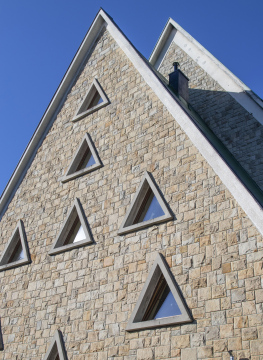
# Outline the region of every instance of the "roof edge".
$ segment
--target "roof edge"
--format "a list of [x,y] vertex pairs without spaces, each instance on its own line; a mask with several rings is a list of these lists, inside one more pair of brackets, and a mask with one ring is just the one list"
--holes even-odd
[[39,125],[34,135],[9,182],[0,202],[0,215],[2,216],[32,161],[33,157],[60,109],[69,89],[79,72],[83,63],[88,55],[102,28],[107,25],[107,29],[116,42],[140,74],[144,80],[163,104],[189,138],[219,177],[253,223],[262,235],[263,233],[263,209],[253,197],[246,187],[212,145],[206,137],[194,123],[189,115],[183,107],[168,90],[152,68],[148,61],[139,53],[109,16],[101,9],[97,15],[73,60]]
[[[216,58],[197,41],[177,23],[173,19],[169,18],[149,58],[150,63],[157,69],[159,68],[170,45],[173,41],[183,49],[194,61],[216,81],[220,84],[220,86],[232,96],[242,106],[249,112],[263,125],[263,100],[257,95],[246,85]],[[188,45],[183,47],[182,48],[181,44]],[[206,58],[204,63],[204,57]]]

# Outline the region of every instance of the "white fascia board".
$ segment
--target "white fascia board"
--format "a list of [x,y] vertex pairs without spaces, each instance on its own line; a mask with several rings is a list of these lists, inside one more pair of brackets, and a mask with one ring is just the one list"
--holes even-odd
[[198,42],[178,24],[174,20],[169,19],[150,57],[150,63],[157,69],[159,69],[172,41],[181,48],[206,72],[226,91],[242,106],[249,112],[253,114],[254,118],[263,125],[263,101],[248,87],[218,60]]
[[89,54],[89,52],[101,31],[106,24],[101,14],[104,11],[100,10],[93,22],[91,26],[71,63],[58,88],[43,116],[38,126],[26,148],[18,164],[0,198],[0,221],[15,193],[22,181],[27,171],[35,156],[38,149],[52,125],[65,100],[67,95],[80,71],[84,62]]
[[108,24],[107,29],[118,44],[153,91],[159,98],[180,126],[210,165],[233,196],[263,236],[263,209],[253,197],[247,189],[213,147],[207,139],[195,125],[188,114],[167,90],[161,81],[155,74],[147,63],[143,59],[127,39],[106,14],[102,15]]

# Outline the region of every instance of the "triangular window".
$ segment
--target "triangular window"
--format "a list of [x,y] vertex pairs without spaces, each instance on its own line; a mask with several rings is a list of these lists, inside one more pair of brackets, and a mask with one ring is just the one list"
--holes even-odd
[[96,111],[109,104],[109,101],[107,97],[99,83],[97,79],[94,79],[85,96],[72,121],[74,122],[79,120],[88,115]]
[[60,331],[56,330],[55,334],[53,338],[46,354],[43,360],[67,360],[67,358],[65,348],[63,341],[62,335]]
[[190,312],[167,264],[163,257],[159,254],[158,254],[139,297],[127,326],[126,330],[131,331],[172,325],[193,322],[192,317]]
[[2,255],[0,259],[0,271],[8,269],[30,263],[30,257],[27,243],[26,238],[25,230],[24,229],[23,222],[20,220],[17,225],[4,250]]
[[145,227],[155,224],[170,220],[173,218],[172,214],[162,196],[150,174],[146,172],[142,181],[127,212],[125,217],[118,232],[119,235],[138,230]]
[[88,227],[87,221],[84,212],[80,203],[78,199],[75,199],[74,203],[70,210],[58,236],[49,252],[49,255],[53,255],[69,250],[89,244],[93,243],[92,237]]
[[65,176],[61,180],[62,182],[66,182],[73,179],[81,176],[102,167],[102,163],[98,155],[95,147],[88,133],[86,133],[83,138],[80,145],[75,153],[71,162],[67,170]]

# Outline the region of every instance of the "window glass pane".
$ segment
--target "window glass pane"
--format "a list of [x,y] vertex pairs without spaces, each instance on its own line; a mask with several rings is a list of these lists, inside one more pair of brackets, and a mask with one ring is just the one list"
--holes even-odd
[[87,108],[87,110],[92,108],[97,105],[103,102],[103,100],[97,90],[93,97],[90,103]]
[[83,227],[81,224],[76,235],[73,241],[73,243],[75,243],[79,241],[85,240],[86,238]]
[[182,314],[169,287],[163,275],[161,275],[151,299],[150,300],[145,313],[142,320],[143,321],[158,319]]
[[21,242],[19,240],[19,242],[15,248],[13,254],[11,256],[9,261],[7,262],[9,263],[20,260],[24,259],[24,254]]
[[72,228],[70,231],[64,244],[65,245],[75,243],[86,239],[85,233],[83,228],[78,217],[77,217],[73,225],[72,224]]
[[95,164],[96,163],[94,158],[89,148],[87,148],[79,163],[79,164],[76,170],[77,171],[87,168]]
[[164,215],[164,213],[155,195],[154,196],[153,192],[146,204],[144,213],[142,215],[142,219],[139,220],[141,221],[145,221],[153,219],[158,217]]
[[87,168],[95,164],[95,160],[91,153],[92,152],[88,152],[90,153],[89,159],[88,157],[87,162],[85,166],[83,167]]
[[178,315],[182,314],[175,300],[171,291],[169,291],[168,295],[167,295],[158,311],[154,317],[154,319],[162,318],[167,317]]

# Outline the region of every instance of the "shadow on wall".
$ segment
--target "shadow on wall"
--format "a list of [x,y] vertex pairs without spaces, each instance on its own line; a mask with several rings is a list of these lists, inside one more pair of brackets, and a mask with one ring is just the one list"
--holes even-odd
[[3,338],[2,337],[1,322],[1,317],[0,320],[0,351],[4,350]]
[[222,91],[212,91],[193,88],[189,88],[189,103],[200,116],[203,120],[227,148],[257,184],[263,191],[263,126],[232,97],[229,93]]

